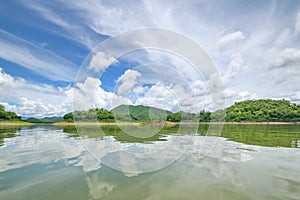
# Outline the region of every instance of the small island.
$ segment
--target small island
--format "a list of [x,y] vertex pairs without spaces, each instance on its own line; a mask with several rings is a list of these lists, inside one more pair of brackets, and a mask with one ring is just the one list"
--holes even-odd
[[85,123],[87,125],[93,124],[94,122],[98,122],[104,125],[114,125],[116,121],[120,124],[128,122],[138,124],[160,123],[164,122],[168,125],[176,124],[180,122],[199,122],[203,123],[214,122],[218,122],[218,120],[211,117],[214,115],[218,115],[220,113],[225,113],[225,123],[283,123],[300,123],[300,105],[294,104],[287,100],[279,100],[263,99],[261,100],[247,100],[235,103],[235,104],[224,109],[213,112],[203,110],[198,113],[177,112],[173,113],[169,111],[153,107],[140,105],[121,105],[111,110],[107,110],[103,108],[95,108],[84,111],[76,111],[68,113],[61,117],[54,116],[52,117],[46,117],[39,119],[31,117],[24,120],[22,117],[13,112],[5,111],[4,106],[0,105],[0,125],[29,125],[43,123],[48,123],[61,126],[68,125],[74,125],[74,121]]
[[110,125],[116,121],[131,121],[137,123],[159,123],[164,121],[175,124],[183,121],[184,122],[219,122],[211,116],[217,115],[220,113],[225,113],[225,123],[300,123],[300,105],[294,104],[287,100],[280,100],[262,99],[260,100],[247,100],[235,103],[235,104],[224,109],[213,112],[203,110],[198,113],[189,113],[180,111],[180,112],[173,113],[169,111],[153,107],[140,105],[136,106],[132,105],[121,105],[111,110],[101,109],[96,108],[85,111],[76,111],[73,113],[68,113],[63,116],[63,122],[54,123],[57,125],[73,124],[75,115],[77,121],[88,122],[97,119],[97,121],[105,125],[106,124]]

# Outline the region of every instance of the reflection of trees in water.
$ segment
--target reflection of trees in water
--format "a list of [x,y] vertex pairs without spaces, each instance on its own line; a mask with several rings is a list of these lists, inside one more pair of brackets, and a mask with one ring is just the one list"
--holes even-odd
[[15,137],[15,134],[16,132],[21,130],[22,126],[0,126],[0,146],[4,145],[4,139],[6,138],[10,138]]
[[91,138],[98,139],[102,140],[104,136],[104,134],[99,127],[99,126],[94,125],[96,126],[76,126],[78,127],[72,126],[67,126],[63,127],[63,132],[71,134],[71,136],[76,137],[86,137]]
[[[246,144],[274,147],[298,147],[295,142],[300,140],[300,124],[279,124],[275,125],[267,124],[233,124],[235,125],[226,124],[223,128],[221,136],[230,140]],[[208,124],[204,124],[199,126],[199,130],[201,135],[205,135],[208,129]]]
[[93,138],[102,140],[105,136],[113,136],[117,141],[127,143],[149,143],[157,141],[164,141],[166,140],[162,138],[161,134],[157,134],[147,138],[140,138],[129,135],[121,130],[118,126],[101,126],[101,128],[98,126],[76,126],[78,127],[72,126],[65,126],[67,127],[63,127],[63,131],[66,133],[72,134],[73,137],[82,137]]
[[[102,140],[106,136],[113,136],[117,141],[127,143],[152,143],[158,141],[166,141],[164,135],[174,134],[187,135],[194,134],[196,131],[194,125],[183,125],[180,127],[179,125],[171,126],[164,126],[158,133],[145,138],[143,137],[135,137],[124,132],[121,128],[116,125],[106,125],[102,126],[98,125],[85,125],[87,126],[81,125],[83,126],[67,126],[63,127],[63,132],[68,133],[73,135],[70,136],[77,137],[82,137],[93,138]],[[134,128],[134,126],[131,127]],[[126,126],[128,125],[123,125]],[[126,130],[128,129],[123,129]]]
[[[300,135],[300,125],[296,125],[291,124],[285,125],[275,125],[257,124],[253,125],[237,124],[232,125],[226,124],[223,128],[221,136],[230,140],[246,144],[274,147],[291,147],[295,148],[299,147]],[[129,143],[151,143],[157,141],[165,141],[162,135],[175,134],[183,134],[181,135],[191,134],[195,133],[195,126],[186,124],[181,126],[177,125],[173,126],[164,126],[159,132],[159,133],[147,138],[142,138],[136,137],[129,135],[123,131],[116,125],[108,126],[92,126],[81,126],[77,127],[78,133],[75,126],[69,126],[63,127],[63,131],[67,133],[71,133],[75,137],[79,137],[77,136],[92,138],[101,139],[105,136],[113,136],[117,141]],[[208,124],[201,124],[198,128],[198,134],[205,136],[207,133],[209,126]]]

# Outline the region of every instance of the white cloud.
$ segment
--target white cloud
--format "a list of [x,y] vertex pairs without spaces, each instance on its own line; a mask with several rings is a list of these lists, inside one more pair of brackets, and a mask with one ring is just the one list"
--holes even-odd
[[175,95],[176,94],[172,93],[171,88],[162,84],[159,81],[158,83],[152,86],[145,92],[143,96],[138,98],[135,103],[137,105],[144,105],[151,106],[172,111],[178,111],[179,109],[178,100]]
[[225,84],[229,82],[244,68],[245,64],[245,63],[241,54],[234,54],[231,56],[231,60],[228,66],[228,68],[225,74],[222,78],[223,79],[223,83]]
[[274,68],[284,67],[299,64],[300,62],[300,50],[299,50],[292,48],[288,48],[281,52],[281,53],[280,57],[275,61],[271,67]]
[[1,96],[0,101],[2,105],[4,105],[7,110],[15,112],[20,115],[25,116],[34,116],[38,117],[59,115],[60,116],[66,113],[71,111],[73,90],[69,87],[65,87],[63,88],[59,87],[55,88],[55,87],[49,85],[32,83],[24,79],[16,77],[13,77],[5,73],[0,67],[0,90]]
[[136,83],[138,78],[141,77],[141,73],[135,70],[128,69],[118,78],[117,83],[120,84],[117,88],[117,94],[123,96],[128,96],[132,93],[134,88],[133,88]]
[[236,102],[238,102],[251,99],[258,99],[258,96],[254,93],[252,93],[248,91],[238,91],[231,89],[226,89],[224,90],[226,101],[226,105],[229,106],[235,103]]
[[[143,105],[152,106],[174,112],[180,111],[191,112],[196,112],[203,108],[201,102],[197,100],[199,100],[198,94],[195,94],[194,91],[195,88],[189,88],[185,87],[180,84],[171,84],[165,85],[161,82],[157,82],[157,83],[148,88],[144,93],[144,95],[138,97],[135,103],[137,105]],[[194,86],[198,85],[198,83],[195,83]],[[195,92],[199,92],[196,89]]]
[[[39,14],[43,18],[48,21],[63,29],[56,29],[45,27],[43,28],[61,37],[65,37],[66,38],[77,42],[90,49],[93,49],[101,40],[96,34],[92,34],[92,30],[87,30],[81,22],[82,21],[78,15],[69,14],[67,18],[63,13],[56,12],[52,5],[50,4],[43,5],[44,2],[31,1],[30,3],[26,2],[20,2],[23,6],[30,9]],[[68,12],[70,8],[66,7],[62,4],[64,2],[59,2],[61,7],[64,7],[64,12]],[[77,23],[72,23],[74,19]]]
[[290,101],[294,103],[300,104],[300,90],[296,91],[288,92],[286,92],[279,94],[274,98],[276,99],[285,99]]
[[[1,96],[0,100],[3,99],[12,100],[19,99],[22,97],[26,97],[29,99],[41,99],[44,103],[48,104],[49,103],[57,104],[62,102],[64,97],[66,96],[68,91],[71,89],[69,86],[65,87],[54,87],[50,85],[33,83],[21,78],[16,77],[12,77],[12,76],[4,72],[3,71],[1,67],[0,69],[0,88]],[[49,98],[50,95],[53,98]]]
[[231,33],[222,37],[218,42],[217,45],[219,50],[228,50],[226,49],[230,48],[235,45],[239,42],[245,39],[244,33],[240,31],[236,31],[238,32]]
[[[247,97],[252,98],[256,95],[245,91],[254,91],[258,94],[267,94],[264,98],[271,98],[277,95],[280,90],[271,87],[269,82],[264,79],[267,75],[272,77],[272,82],[279,82],[283,80],[294,80],[283,90],[297,90],[299,79],[299,70],[297,66],[299,62],[299,55],[297,33],[300,29],[300,16],[297,6],[291,8],[289,3],[281,2],[274,8],[269,4],[259,3],[255,9],[248,9],[249,15],[240,17],[237,12],[227,12],[230,8],[238,6],[234,3],[225,4],[221,1],[217,3],[213,3],[202,1],[191,1],[187,3],[178,1],[164,1],[159,4],[154,1],[141,1],[133,3],[117,1],[98,1],[88,0],[83,2],[65,1],[60,4],[65,11],[71,11],[69,16],[57,11],[54,5],[42,2],[32,2],[29,6],[45,19],[62,28],[55,31],[66,34],[70,38],[91,48],[100,41],[94,38],[95,32],[109,36],[142,27],[159,27],[177,31],[188,36],[200,44],[206,50],[222,73],[225,86],[233,80],[239,82],[235,86],[233,100]],[[205,83],[194,78],[195,70],[190,70],[186,63],[180,62],[172,57],[168,61],[166,56],[153,56],[149,53],[149,60],[169,65],[185,79],[189,78],[194,92],[204,98],[208,93]],[[141,95],[142,93],[149,95],[142,101],[149,104],[153,101],[157,105],[166,106],[161,102],[151,99],[151,93],[146,93],[152,88],[147,88],[136,86],[134,78],[119,83],[120,93],[125,94],[132,88],[133,93]],[[35,61],[30,54],[23,49],[17,48],[18,55],[8,48],[9,52],[0,51],[11,59],[23,59],[27,63]],[[31,101],[38,90],[54,93],[63,94],[65,89],[59,90],[50,86],[35,85],[35,90],[30,90],[27,97],[24,92],[18,98],[25,96]],[[101,106],[110,107],[105,101],[115,95],[96,88],[91,94],[99,95],[94,103]],[[106,68],[102,61],[99,66],[95,56],[95,65],[90,69],[102,71]],[[169,79],[169,83],[179,77],[168,74],[167,70],[161,71],[165,79]],[[44,68],[37,72],[52,77],[61,75],[49,72]],[[288,6],[292,11],[282,13],[277,7],[283,7]],[[277,74],[272,74],[268,68],[273,60],[272,66]],[[209,107],[209,100],[204,99],[200,104]],[[211,12],[218,13],[218,18],[211,17]],[[61,98],[52,98],[54,105]],[[114,59],[107,57],[105,61],[109,63]],[[21,79],[15,83],[4,83],[7,84],[21,84]],[[230,33],[224,36],[220,38],[220,33]],[[63,76],[70,76],[68,72],[63,72]],[[172,109],[171,103],[165,107]],[[241,8],[240,12],[244,12],[246,8]],[[51,101],[45,98],[46,104]],[[51,60],[52,66],[57,66]],[[7,97],[10,93],[6,89]],[[247,69],[244,65],[247,60]],[[44,103],[43,97],[37,97],[41,99]],[[141,61],[145,58],[138,57]],[[243,30],[234,32],[231,30]],[[287,96],[292,94],[286,92]],[[174,45],[178,45],[175,40]],[[161,81],[167,86],[166,82]],[[289,49],[281,50],[288,47]],[[158,40],[161,38],[153,38]]]
[[276,41],[276,44],[280,44],[279,45],[283,44],[288,41],[291,36],[292,38],[291,33],[289,29],[286,29],[282,31]]
[[118,95],[112,92],[108,92],[102,89],[101,86],[101,82],[98,78],[88,77],[87,78],[83,83],[77,83],[75,88],[74,91],[74,100],[73,109],[76,110],[86,110],[90,108],[100,108],[111,109],[122,104],[132,104],[130,100],[127,98]]
[[37,117],[52,116],[61,116],[65,114],[69,111],[65,105],[64,104],[56,105],[50,104],[46,104],[41,101],[41,99],[36,99],[30,100],[25,97],[21,97],[18,102],[18,105],[10,105],[7,103],[0,103],[5,106],[6,109],[14,112],[20,115],[25,116],[33,116]]
[[76,67],[73,63],[58,56],[48,51],[29,42],[10,34],[10,33],[0,30],[0,58],[4,59],[8,61],[13,62],[33,71],[39,74],[52,80],[74,81],[75,76],[75,71]]
[[197,80],[193,82],[192,81],[191,85],[190,85],[195,95],[200,96],[206,95],[209,94],[209,91],[205,82],[201,80]]
[[144,27],[148,25],[153,25],[151,18],[144,17],[148,14],[143,8],[143,2],[135,2],[134,5],[119,1],[115,2],[112,1],[108,2],[97,2],[96,4],[94,0],[90,0],[80,2],[78,1],[66,2],[66,5],[71,8],[80,10],[85,16],[84,20],[87,26],[96,32],[101,34],[108,35],[113,35],[136,28],[140,27]]
[[[0,104],[4,105],[7,110],[15,112],[20,115],[29,117],[34,116],[34,117],[55,116],[53,115],[61,116],[69,112],[73,111],[73,107],[78,110],[83,110],[95,107],[110,109],[121,104],[132,104],[129,99],[119,96],[111,92],[104,91],[101,87],[101,81],[96,78],[88,77],[85,81],[77,83],[75,88],[69,87],[55,87],[43,84],[31,83],[24,79],[13,77],[3,72],[0,67],[0,94],[1,92]],[[73,105],[73,95],[75,99],[75,105]]]
[[297,14],[295,21],[295,28],[296,32],[298,32],[299,34],[300,30],[300,10]]
[[117,62],[117,60],[113,57],[104,53],[105,52],[97,52],[95,56],[94,54],[91,59],[91,61],[87,68],[87,69],[91,70],[91,69],[95,71],[96,73],[103,72],[105,71],[107,67],[108,67],[112,64]]

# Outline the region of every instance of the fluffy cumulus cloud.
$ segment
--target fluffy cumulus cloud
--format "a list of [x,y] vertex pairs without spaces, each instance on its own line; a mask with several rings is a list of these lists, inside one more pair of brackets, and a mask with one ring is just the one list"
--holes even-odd
[[299,34],[300,30],[300,11],[299,11],[296,16],[295,25],[295,29]]
[[29,82],[25,79],[13,77],[6,73],[0,68],[0,91],[1,93],[0,104],[4,105],[7,110],[15,112],[20,115],[27,117],[61,116],[69,112],[73,111],[73,98],[75,98],[75,108],[82,110],[88,109],[93,107],[97,107],[109,109],[113,106],[117,106],[121,104],[131,104],[130,100],[119,96],[111,92],[104,91],[101,87],[101,81],[96,78],[89,77],[85,80],[76,84],[75,87],[54,87],[49,85],[33,83]]
[[103,52],[97,52],[96,54],[92,56],[91,61],[87,68],[90,70],[94,70],[96,73],[103,72],[105,71],[107,67],[108,67],[112,64],[117,62],[117,60],[113,57]]
[[234,46],[235,45],[236,45],[241,41],[245,39],[244,33],[240,31],[236,31],[238,32],[235,32],[228,34],[224,36],[218,41],[217,45],[219,50],[225,50]]
[[39,117],[46,116],[62,115],[71,110],[71,106],[73,89],[70,86],[62,88],[60,87],[54,87],[50,85],[31,83],[24,79],[12,76],[6,73],[0,68],[0,90],[1,94],[0,103],[5,106],[5,108],[18,114],[24,116],[35,116]]
[[74,102],[73,106],[74,110],[86,110],[90,108],[100,108],[111,109],[122,104],[131,104],[131,101],[127,98],[118,95],[112,92],[108,92],[104,90],[101,86],[101,82],[98,78],[88,77],[85,81],[77,83],[75,88],[74,91]]
[[[36,15],[45,22],[45,26],[41,25],[43,30],[49,30],[50,24],[60,28],[56,29],[56,36],[63,37],[92,49],[100,41],[99,37],[109,37],[126,31],[144,27],[158,27],[176,31],[188,36],[203,47],[216,65],[222,77],[225,88],[226,100],[229,104],[239,100],[261,98],[277,98],[279,93],[296,102],[298,98],[300,75],[299,69],[300,59],[299,41],[300,23],[300,3],[292,4],[288,1],[278,1],[274,4],[267,2],[259,2],[246,7],[235,1],[229,3],[219,0],[215,2],[191,0],[186,2],[165,0],[159,4],[154,1],[138,1],[133,4],[124,1],[100,1],[88,0],[86,1],[59,1],[62,10],[68,11],[68,15],[58,11],[55,3],[50,4],[42,1],[33,1],[29,4],[21,4],[26,8],[27,12],[36,11]],[[153,83],[145,86],[137,83],[146,73],[133,69],[129,69],[116,80],[116,92],[105,91],[100,80],[96,78],[87,78],[73,87],[60,87],[30,82],[24,79],[15,77],[0,71],[0,82],[1,102],[5,104],[7,108],[22,112],[27,115],[40,116],[48,113],[60,113],[71,110],[73,94],[77,95],[80,108],[95,107],[111,108],[111,98],[118,102],[149,105],[175,110],[181,105],[184,109],[193,108],[194,103],[190,101],[192,93],[198,96],[198,104],[202,108],[211,108],[211,102],[207,84],[214,86],[215,78],[210,78],[207,83],[198,77],[196,70],[181,59],[168,56],[160,52],[155,55],[146,50],[144,57],[136,57],[136,60],[125,60],[135,62],[149,60],[155,63],[171,66],[175,74],[161,67],[151,69],[158,72],[159,76],[153,77]],[[71,82],[75,71],[73,63],[60,57],[53,53],[23,39],[14,36],[4,31],[0,31],[0,54],[1,58],[20,65],[52,80],[63,80]],[[102,52],[98,52],[91,57],[91,62],[88,68],[91,72],[103,72],[108,65],[118,62],[115,58]],[[184,80],[188,80],[192,89],[187,89],[176,74],[181,74]],[[218,13],[218,17],[212,17],[211,13]],[[285,83],[284,87],[277,87],[279,83]],[[130,95],[134,95],[134,99],[128,99]],[[50,106],[58,106],[57,110]],[[210,77],[202,77],[206,80]],[[160,38],[153,38],[159,41]]]
[[275,61],[271,67],[275,68],[291,66],[291,65],[295,65],[300,64],[300,50],[298,50],[294,48],[287,48],[281,52],[280,57]]
[[131,94],[134,86],[137,82],[137,80],[140,76],[141,78],[141,73],[135,70],[129,69],[125,71],[124,74],[119,77],[117,81],[117,84],[119,84],[117,87],[117,94],[125,96],[127,96]]
[[231,60],[228,66],[228,68],[226,72],[222,78],[223,78],[223,83],[225,84],[229,82],[244,68],[245,64],[245,63],[241,54],[234,54],[231,56]]
[[64,103],[57,105],[50,104],[46,104],[39,99],[28,99],[25,97],[21,97],[18,101],[18,105],[10,105],[7,103],[2,103],[2,105],[4,105],[6,109],[14,112],[23,116],[33,116],[37,117],[52,116],[61,116],[68,112],[68,108],[69,106],[64,104]]
[[[143,96],[138,98],[135,103],[137,105],[142,105],[153,106],[158,108],[165,109],[172,111],[178,111],[179,109],[179,102],[174,93],[172,93],[170,86],[166,86],[159,82],[159,83],[156,84],[152,86],[145,92]],[[181,94],[176,94],[179,95]]]
[[281,93],[276,96],[276,99],[284,99],[289,100],[294,103],[300,104],[300,90],[296,91],[288,92],[285,92]]
[[239,102],[245,100],[252,99],[256,99],[258,98],[257,94],[249,92],[250,91],[237,91],[233,89],[226,89],[224,90],[226,101],[227,106],[231,105],[236,102]]

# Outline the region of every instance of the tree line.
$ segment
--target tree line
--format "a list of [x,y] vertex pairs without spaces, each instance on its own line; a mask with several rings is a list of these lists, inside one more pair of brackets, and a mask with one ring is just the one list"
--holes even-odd
[[5,120],[10,121],[17,120],[21,120],[21,116],[19,116],[15,113],[13,112],[5,111],[4,106],[2,105],[0,105],[0,119],[1,121]]
[[[63,116],[63,118],[58,117],[50,118],[45,118],[37,120],[33,118],[29,118],[28,121],[35,122],[52,122],[62,120],[70,122],[74,121],[75,116],[77,121],[89,121],[114,122],[116,118],[121,121],[141,121],[145,122],[150,121],[168,121],[172,122],[189,121],[209,122],[215,120],[211,117],[217,115],[223,112],[225,115],[225,121],[228,122],[300,122],[300,105],[294,104],[287,100],[277,100],[265,99],[263,100],[249,100],[238,102],[231,106],[226,108],[226,109],[213,112],[203,110],[196,114],[194,113],[179,112],[173,113],[156,108],[145,106],[130,106],[127,108],[123,105],[110,111],[102,108],[95,108],[84,111],[76,111],[73,113],[68,113]],[[13,112],[5,111],[4,106],[0,104],[0,120],[21,120],[22,117]],[[149,115],[150,111],[152,116]]]
[[[225,121],[228,122],[293,122],[300,121],[300,105],[294,104],[287,100],[277,100],[265,99],[263,100],[247,100],[240,102],[238,102],[231,106],[226,108],[226,109],[213,112],[202,110],[198,114],[192,113],[181,112],[171,113],[166,111],[167,114],[165,118],[157,118],[157,120],[174,122],[187,121],[193,121],[208,122],[214,120],[212,117],[222,113],[222,111],[225,115]],[[116,115],[119,120],[125,119],[125,121],[129,119],[136,121],[150,121],[149,114],[149,107],[141,106],[131,106],[129,110],[130,110],[130,114],[126,114],[122,113],[114,115],[114,112],[103,109],[91,109],[87,111],[75,111],[75,115],[80,122],[80,120],[84,121],[87,120],[96,119],[99,121],[109,122],[113,122]],[[73,113],[69,113],[64,116],[64,120],[69,121],[73,121],[74,117]],[[135,114],[139,112],[139,115]]]

